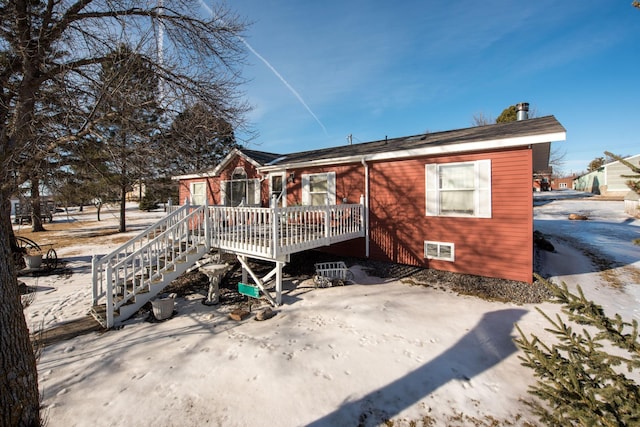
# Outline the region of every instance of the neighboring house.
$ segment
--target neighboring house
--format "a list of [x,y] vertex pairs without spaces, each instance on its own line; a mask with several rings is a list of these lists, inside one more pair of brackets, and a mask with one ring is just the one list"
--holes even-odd
[[594,194],[600,194],[600,188],[604,180],[604,166],[598,169],[577,177],[573,181],[573,187],[575,190],[593,193]]
[[278,154],[242,149],[233,151],[216,167],[206,172],[175,177],[180,183],[180,202],[210,205],[280,207],[299,205],[365,204],[366,237],[341,242],[324,248],[328,252],[449,271],[532,283],[533,263],[533,172],[548,169],[549,144],[566,138],[566,130],[553,116],[513,122],[405,137],[296,153]]
[[125,195],[125,201],[135,201],[140,202],[144,197],[146,193],[146,184],[140,181],[133,184],[128,189]]
[[[621,201],[630,190],[626,184],[627,178],[623,178],[622,175],[632,175],[632,170],[618,160],[604,165],[598,169],[578,177],[574,179],[574,189],[593,193],[608,197],[619,198]],[[629,163],[640,166],[640,154],[624,158]]]
[[573,189],[573,183],[576,177],[577,176],[573,175],[568,177],[555,178],[552,183],[554,187],[554,189],[558,190],[562,190]]

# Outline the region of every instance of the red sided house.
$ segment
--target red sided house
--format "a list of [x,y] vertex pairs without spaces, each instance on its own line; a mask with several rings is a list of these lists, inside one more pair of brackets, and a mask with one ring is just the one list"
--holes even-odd
[[550,142],[566,139],[565,128],[552,116],[534,119],[391,139],[290,154],[276,154],[242,149],[232,151],[216,168],[204,173],[176,177],[180,183],[180,200],[193,203],[237,207],[290,208],[350,205],[363,203],[364,236],[334,243],[322,249],[331,252],[442,270],[528,282],[532,281],[533,261],[532,171],[546,169]]
[[[254,285],[249,286],[243,277],[243,289],[255,296],[260,292],[275,306],[282,302],[282,269],[293,253],[311,249],[442,270],[528,282],[533,280],[533,172],[548,168],[549,143],[565,139],[566,131],[553,116],[506,123],[412,136],[289,154],[278,154],[242,149],[233,151],[210,171],[179,177],[181,206],[173,207],[167,216],[110,254],[93,259],[93,313],[107,328],[119,324],[156,296],[166,285],[193,266],[212,249],[235,253],[243,268],[243,276],[251,275]],[[275,263],[274,269],[261,279],[250,269],[249,257]],[[265,284],[275,279],[275,298]]]

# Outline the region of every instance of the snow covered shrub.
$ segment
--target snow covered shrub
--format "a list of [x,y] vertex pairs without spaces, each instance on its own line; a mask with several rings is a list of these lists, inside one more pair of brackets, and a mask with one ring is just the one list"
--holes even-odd
[[638,378],[637,371],[640,366],[640,343],[638,339],[638,324],[635,319],[630,323],[623,321],[617,313],[614,318],[607,317],[600,305],[586,299],[580,287],[577,288],[577,295],[570,292],[565,283],[559,286],[538,277],[553,294],[552,301],[563,306],[561,312],[568,318],[568,323],[557,313],[554,319],[538,309],[551,325],[546,330],[554,335],[557,342],[549,346],[532,333],[529,339],[516,324],[520,337],[514,340],[524,354],[521,358],[523,366],[533,369],[538,381],[528,389],[537,399],[526,402],[544,425],[555,426],[577,425],[602,426],[631,426],[640,424],[640,388],[636,380],[627,375],[632,373]]

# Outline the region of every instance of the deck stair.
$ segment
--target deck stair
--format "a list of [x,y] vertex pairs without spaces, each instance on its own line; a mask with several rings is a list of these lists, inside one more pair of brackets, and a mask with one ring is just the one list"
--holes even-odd
[[[360,204],[279,207],[269,208],[239,206],[235,207],[194,205],[188,203],[174,210],[139,235],[107,255],[100,257],[94,256],[92,263],[93,298],[92,313],[104,327],[109,328],[119,325],[155,297],[172,281],[195,265],[202,257],[213,249],[234,253],[243,267],[243,279],[245,283],[250,276],[265,297],[274,305],[281,304],[282,280],[282,269],[291,254],[365,236],[365,213],[363,200]],[[250,268],[248,258],[260,259],[276,263],[274,269],[261,279]],[[264,285],[275,277],[276,282],[276,298],[272,296]]]
[[172,281],[186,271],[210,250],[207,223],[204,219],[205,207],[184,205],[144,231],[136,237],[110,253],[100,258],[94,256],[92,263],[93,285],[93,302],[91,312],[104,327],[110,328],[129,318],[145,304],[156,296]]

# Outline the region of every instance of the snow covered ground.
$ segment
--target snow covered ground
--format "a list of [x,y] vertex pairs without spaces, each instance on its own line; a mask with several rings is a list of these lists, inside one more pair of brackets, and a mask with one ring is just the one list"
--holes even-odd
[[[44,347],[37,367],[48,426],[265,426],[335,426],[380,425],[390,418],[395,426],[414,425],[490,425],[492,418],[520,425],[536,421],[519,399],[527,397],[527,386],[534,382],[531,372],[520,365],[517,349],[513,343],[515,321],[525,331],[543,335],[546,324],[533,305],[519,305],[485,301],[439,289],[372,277],[356,266],[354,285],[315,289],[309,281],[285,283],[286,292],[274,318],[260,322],[250,319],[239,322],[228,319],[228,308],[202,305],[203,295],[177,299],[175,317],[157,324],[134,318],[120,329],[84,335]],[[572,192],[536,193],[535,227],[549,237],[557,252],[541,254],[542,272],[574,286],[579,284],[610,312],[638,318],[640,304],[640,248],[629,243],[640,235],[640,221],[624,215],[621,203],[569,198],[583,195]],[[90,253],[108,253],[109,245],[86,248],[66,248],[59,251],[74,274],[20,279],[38,289],[33,304],[24,311],[32,331],[86,315],[91,302]],[[588,221],[568,221],[568,213],[586,213]],[[538,306],[550,314],[559,308],[546,302]]]
[[[564,192],[536,193],[534,216],[534,228],[549,236],[555,247],[555,253],[541,252],[541,274],[553,276],[558,283],[563,281],[570,285],[580,285],[587,296],[601,304],[609,312],[617,312],[630,321],[632,317],[640,322],[640,246],[632,244],[633,240],[640,238],[640,219],[635,219],[624,213],[624,202],[603,200],[596,197],[582,197],[584,194],[568,190]],[[589,219],[585,221],[571,221],[567,219],[570,213],[584,215]]]

